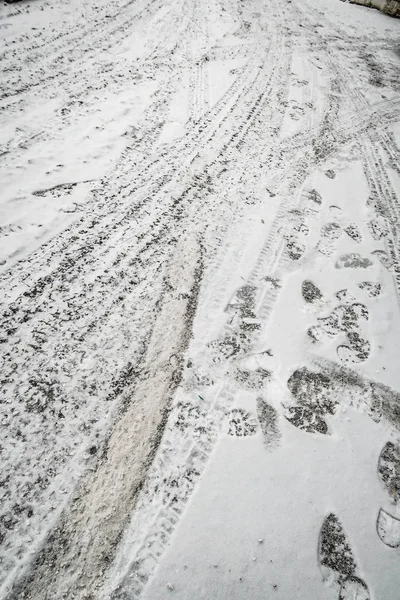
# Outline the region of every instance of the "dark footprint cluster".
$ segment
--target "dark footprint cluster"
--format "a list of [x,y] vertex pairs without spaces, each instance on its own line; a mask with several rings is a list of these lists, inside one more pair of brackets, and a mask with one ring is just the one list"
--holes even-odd
[[295,371],[288,380],[287,385],[293,397],[295,403],[286,407],[287,414],[285,414],[285,418],[296,427],[310,433],[317,433],[328,434],[328,427],[325,418],[328,415],[333,415],[337,408],[338,402],[332,398],[330,391],[330,379],[323,374],[310,371],[306,366]]
[[200,423],[203,416],[201,411],[199,407],[188,403],[179,403],[177,412],[173,427],[178,429],[182,432],[184,432],[194,423]]
[[262,398],[257,398],[257,415],[263,436],[263,442],[266,447],[270,447],[279,444],[281,435],[279,427],[279,423],[277,411]]
[[377,297],[381,294],[382,288],[381,284],[379,283],[375,283],[367,281],[365,281],[359,284],[358,283],[358,287],[366,293],[369,297],[373,298]]
[[235,297],[233,302],[228,305],[227,310],[233,310],[238,312],[242,320],[249,319],[256,319],[255,308],[257,289],[255,286],[248,285],[244,285],[236,291]]
[[332,222],[325,224],[321,229],[321,237],[326,238],[330,240],[336,240],[340,238],[342,234],[342,230],[339,224],[338,224],[334,222]]
[[350,253],[340,256],[335,264],[336,269],[353,268],[363,268],[365,269],[373,265],[373,263],[370,259],[366,257],[362,257],[359,253]]
[[367,584],[356,576],[357,567],[350,544],[343,527],[336,516],[332,513],[325,518],[319,535],[318,554],[319,562],[321,567],[329,570],[333,575],[336,582],[340,587],[339,600],[369,600],[370,596]]
[[261,368],[259,368],[253,371],[244,369],[237,369],[235,374],[235,378],[238,383],[240,383],[243,388],[248,389],[253,389],[260,390],[264,387],[265,383],[269,380],[271,376],[271,372]]
[[255,312],[256,308],[257,287],[249,285],[244,285],[236,291],[233,299],[226,307],[226,312],[231,312],[236,320],[235,326],[230,334],[226,335],[222,340],[214,340],[207,345],[214,352],[213,361],[217,362],[231,358],[244,353],[250,347],[254,334],[262,327]]
[[296,261],[300,259],[304,255],[306,248],[304,244],[299,240],[309,235],[309,227],[305,221],[305,211],[296,208],[291,210],[286,214],[285,225],[282,230],[286,232],[283,236],[286,242],[286,246],[285,248],[286,254],[291,260]]
[[305,246],[295,240],[289,240],[286,245],[286,248],[287,254],[291,260],[295,260],[296,261],[300,259],[303,255],[305,251]]
[[327,256],[331,256],[335,250],[335,244],[337,240],[341,237],[343,232],[341,227],[338,223],[334,222],[330,222],[322,225],[320,236],[320,240],[317,245],[317,250],[322,254]]
[[389,228],[386,220],[383,216],[379,216],[372,220],[368,224],[368,228],[370,233],[374,240],[378,241],[387,236]]
[[302,284],[302,295],[304,299],[307,303],[314,303],[322,299],[322,293],[316,285],[312,282],[308,280],[304,280]]
[[[325,336],[334,337],[343,332],[347,339],[347,345],[340,345],[337,349],[337,353],[340,359],[346,363],[352,363],[363,362],[369,357],[371,349],[369,341],[362,337],[359,326],[361,321],[368,321],[369,315],[367,307],[359,302],[346,305],[341,305],[335,308],[328,317],[318,318],[318,325],[311,327],[308,331],[309,337],[315,342],[322,340]],[[342,295],[347,290],[343,290],[339,293]]]
[[363,362],[369,358],[371,350],[370,342],[366,340],[357,332],[348,332],[347,337],[348,345],[342,345],[338,346],[337,351],[338,356],[344,363],[351,364]]
[[316,190],[314,189],[309,192],[309,196],[310,200],[316,203],[316,204],[321,205],[322,203],[322,197],[320,193]]
[[[378,476],[381,481],[391,500],[396,506],[400,501],[400,446],[391,442],[387,442],[380,455],[378,463]],[[379,537],[384,544],[392,548],[396,548],[400,547],[400,520],[381,508],[378,514],[377,523],[377,532]]]
[[227,335],[221,340],[214,340],[208,343],[208,347],[213,351],[213,362],[219,362],[222,360],[226,360],[239,354],[242,349],[240,336],[236,335]]
[[232,436],[239,437],[244,437],[251,436],[255,434],[257,430],[257,422],[255,416],[251,412],[238,408],[236,408],[231,410],[230,414],[228,434]]
[[343,289],[338,291],[335,295],[338,300],[342,302],[349,303],[354,303],[355,299],[348,290],[349,289]]
[[356,565],[350,546],[342,526],[335,515],[331,513],[326,518],[323,524],[320,532],[319,547],[319,560],[321,565],[330,569],[337,573],[340,581],[355,575]]
[[260,396],[257,400],[257,416],[251,412],[238,408],[232,409],[229,416],[229,425],[228,434],[237,437],[245,437],[254,435],[260,426],[263,439],[263,443],[267,447],[275,446],[279,443],[281,435],[279,427],[279,419],[277,411]]
[[362,239],[361,233],[357,225],[353,224],[351,224],[344,228],[345,233],[354,241],[358,243],[361,243]]
[[397,446],[391,442],[388,442],[384,447],[380,455],[378,465],[378,475],[386,490],[393,500],[396,503],[400,501],[400,446]]
[[385,251],[381,250],[375,250],[371,252],[371,254],[376,257],[379,261],[387,270],[391,270],[393,266],[394,262],[393,260]]

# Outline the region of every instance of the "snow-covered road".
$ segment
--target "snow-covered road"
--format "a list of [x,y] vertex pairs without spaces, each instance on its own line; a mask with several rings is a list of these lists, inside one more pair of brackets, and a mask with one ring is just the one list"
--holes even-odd
[[400,579],[400,22],[373,10],[336,0],[53,0],[30,0],[0,5],[0,305],[1,378],[0,597],[9,600],[162,600],[166,599],[398,600]]

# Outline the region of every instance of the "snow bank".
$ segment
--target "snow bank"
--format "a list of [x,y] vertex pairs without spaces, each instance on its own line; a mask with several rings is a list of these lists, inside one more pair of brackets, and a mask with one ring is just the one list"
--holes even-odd
[[350,0],[350,2],[370,7],[377,8],[388,15],[400,17],[400,0]]

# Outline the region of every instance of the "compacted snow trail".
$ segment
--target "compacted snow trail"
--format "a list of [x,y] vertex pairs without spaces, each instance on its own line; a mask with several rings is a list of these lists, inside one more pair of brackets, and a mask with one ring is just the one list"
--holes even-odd
[[10,599],[223,599],[264,598],[392,600],[400,588],[400,381],[397,358],[400,351],[400,22],[370,9],[333,0],[205,0],[55,1],[30,0],[1,5],[0,173],[1,387],[0,598]]

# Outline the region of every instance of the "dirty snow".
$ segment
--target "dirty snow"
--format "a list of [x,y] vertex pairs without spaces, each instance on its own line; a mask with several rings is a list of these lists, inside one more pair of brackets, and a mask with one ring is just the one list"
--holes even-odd
[[368,8],[335,0],[127,1],[28,0],[0,5],[1,53],[0,171],[1,385],[0,597],[7,599],[253,599],[396,600],[400,586],[400,308],[400,130],[399,21]]

